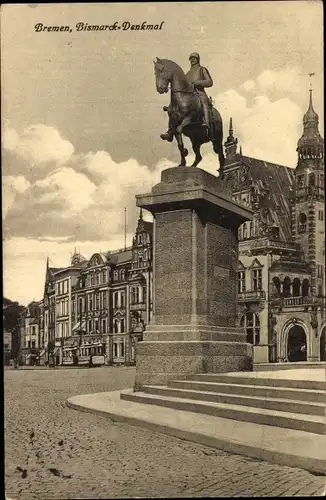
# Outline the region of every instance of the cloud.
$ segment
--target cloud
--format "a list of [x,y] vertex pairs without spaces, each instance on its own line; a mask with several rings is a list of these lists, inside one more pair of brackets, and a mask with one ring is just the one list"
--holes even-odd
[[297,158],[296,144],[302,132],[302,120],[303,112],[296,103],[287,97],[271,100],[268,95],[260,93],[250,100],[245,97],[235,90],[231,89],[218,95],[215,99],[216,106],[224,118],[224,131],[227,136],[228,119],[232,116],[234,133],[242,146],[244,155],[262,159],[280,164],[295,167]]
[[[95,252],[118,249],[124,247],[124,235],[120,235],[109,240],[99,242],[95,241],[78,241],[70,242],[59,239],[51,238],[47,241],[41,241],[38,239],[16,237],[4,242],[4,296],[10,299],[19,301],[21,304],[26,305],[33,300],[41,300],[43,295],[47,256],[50,257],[50,264],[54,267],[64,267],[70,265],[70,260],[75,248],[83,254],[88,260]],[[133,233],[127,233],[127,244],[131,244]]]
[[5,217],[8,211],[13,205],[17,194],[23,193],[30,187],[30,183],[22,176],[15,176],[5,175],[2,179],[2,203],[3,217]]
[[11,128],[7,128],[4,133],[3,142],[3,148],[10,152],[33,167],[44,168],[49,164],[54,165],[62,165],[66,163],[74,152],[74,146],[67,140],[63,139],[58,131],[53,127],[39,124],[26,127],[21,134]]
[[[133,158],[119,163],[115,162],[107,151],[99,151],[69,156],[65,164],[59,166],[48,173],[38,169],[38,178],[26,184],[26,189],[16,192],[14,196],[6,195],[6,215],[4,223],[4,234],[7,239],[21,236],[25,237],[42,238],[45,230],[48,237],[85,240],[90,239],[100,241],[124,231],[124,209],[127,208],[128,227],[134,228],[139,213],[135,205],[135,195],[149,191],[153,185],[160,181],[160,172],[165,168],[172,166],[172,162],[162,158],[153,168],[140,164]],[[15,131],[11,130],[9,136],[12,146],[16,151],[15,138]],[[39,149],[45,153],[45,159],[50,157],[44,146]],[[53,136],[60,137],[59,133],[52,130]],[[37,161],[43,161],[41,155]],[[62,138],[63,143],[69,142]]]
[[256,84],[254,80],[247,80],[242,84],[240,88],[241,88],[247,92],[252,91],[256,86]]
[[266,70],[261,73],[257,78],[257,84],[260,90],[274,90],[292,93],[301,91],[307,84],[307,78],[300,74],[300,67],[293,67],[291,68],[286,68],[279,70]]

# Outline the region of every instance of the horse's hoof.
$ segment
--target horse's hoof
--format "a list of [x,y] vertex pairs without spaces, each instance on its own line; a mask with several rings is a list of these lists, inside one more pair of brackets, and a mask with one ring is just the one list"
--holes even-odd
[[187,157],[188,155],[188,151],[185,147],[183,153],[184,157]]
[[168,112],[169,109],[168,106],[163,106],[163,111]]

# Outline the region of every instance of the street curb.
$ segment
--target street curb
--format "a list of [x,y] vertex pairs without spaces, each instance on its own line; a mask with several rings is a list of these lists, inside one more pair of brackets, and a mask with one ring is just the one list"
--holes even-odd
[[104,411],[80,405],[70,401],[74,398],[69,398],[66,402],[66,406],[75,410],[98,415],[109,419],[114,422],[124,423],[128,425],[134,426],[172,436],[182,440],[190,441],[199,444],[224,451],[233,454],[243,456],[293,468],[303,469],[313,474],[326,475],[326,460],[303,457],[289,453],[288,454],[233,442],[189,431],[185,431],[171,426],[158,424],[133,417],[121,415],[109,410]]

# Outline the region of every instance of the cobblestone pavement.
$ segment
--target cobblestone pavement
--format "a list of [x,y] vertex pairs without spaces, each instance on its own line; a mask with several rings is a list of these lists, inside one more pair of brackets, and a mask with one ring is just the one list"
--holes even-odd
[[84,370],[5,370],[5,440],[6,492],[10,499],[96,499],[132,497],[274,496],[303,495],[310,496],[324,493],[326,478],[315,476],[304,470],[275,465],[235,455],[139,428],[112,422],[104,417],[72,410],[65,406],[65,400],[73,395],[114,390],[131,387],[134,377],[134,368],[99,368]]

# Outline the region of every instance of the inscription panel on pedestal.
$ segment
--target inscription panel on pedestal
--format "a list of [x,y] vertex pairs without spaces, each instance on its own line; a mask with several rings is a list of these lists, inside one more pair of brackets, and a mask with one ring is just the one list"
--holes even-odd
[[[189,315],[190,320],[191,306],[192,270],[191,266],[192,260],[191,246],[192,225],[192,215],[191,210],[183,210],[185,211],[168,212],[156,214],[155,227],[155,292],[156,296],[155,307],[155,316],[164,315],[178,316]],[[180,322],[184,321],[184,317],[180,318]]]

